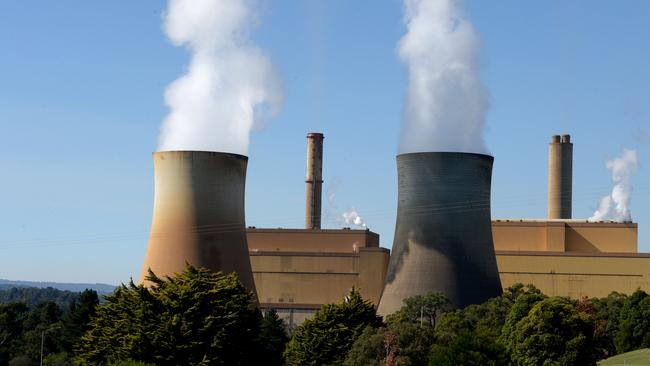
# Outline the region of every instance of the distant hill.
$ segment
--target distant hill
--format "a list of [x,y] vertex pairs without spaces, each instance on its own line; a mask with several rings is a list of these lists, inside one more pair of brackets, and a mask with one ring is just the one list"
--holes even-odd
[[43,302],[50,301],[55,303],[63,310],[67,309],[72,301],[76,301],[81,293],[56,289],[50,287],[46,288],[26,287],[17,287],[9,284],[10,287],[4,289],[0,287],[0,304],[7,303],[13,303],[18,302],[23,303],[31,309],[33,309]]
[[18,281],[0,279],[0,290],[16,287],[24,287],[47,288],[49,287],[63,291],[80,292],[86,289],[93,289],[100,295],[112,293],[116,286],[98,283],[93,284],[85,283],[66,283],[46,282]]

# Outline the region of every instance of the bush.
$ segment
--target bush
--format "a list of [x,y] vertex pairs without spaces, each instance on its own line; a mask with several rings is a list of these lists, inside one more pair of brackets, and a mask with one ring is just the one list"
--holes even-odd
[[109,361],[130,359],[160,365],[254,365],[260,355],[258,341],[260,313],[253,309],[253,296],[239,281],[235,274],[224,275],[204,269],[198,269],[188,265],[184,271],[172,277],[158,278],[151,271],[146,279],[152,283],[152,287],[136,286],[131,282],[129,286],[122,285],[113,294],[106,297],[106,302],[98,307],[91,319],[89,329],[82,337],[77,351],[78,361],[84,364],[105,364]]
[[378,327],[382,324],[381,319],[377,316],[373,305],[362,298],[358,290],[353,289],[341,304],[329,304],[324,306],[310,319],[297,328],[291,340],[287,345],[284,355],[286,365],[342,365],[347,353],[366,326]]

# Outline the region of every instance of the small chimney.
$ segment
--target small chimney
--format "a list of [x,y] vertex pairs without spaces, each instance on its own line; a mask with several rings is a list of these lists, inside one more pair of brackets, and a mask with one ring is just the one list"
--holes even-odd
[[566,134],[561,136],[557,135],[553,135],[549,147],[548,194],[548,219],[571,219],[572,215],[572,165],[573,145],[570,139],[570,135]]
[[322,178],[323,140],[325,136],[321,133],[307,133],[307,160],[306,183],[306,223],[305,227],[308,229],[321,229],[321,220]]

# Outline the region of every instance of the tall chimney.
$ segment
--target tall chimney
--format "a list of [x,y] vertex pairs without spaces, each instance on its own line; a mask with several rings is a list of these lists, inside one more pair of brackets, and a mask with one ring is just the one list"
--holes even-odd
[[399,310],[406,298],[431,292],[441,292],[446,295],[454,308],[462,308],[472,304],[478,304],[500,295],[502,291],[492,237],[490,210],[491,177],[493,157],[481,154],[449,152],[403,153],[397,156],[398,184],[398,207],[394,241],[384,288],[377,312],[384,317]]
[[570,141],[570,135],[554,135],[549,146],[548,196],[548,219],[571,219],[572,215],[572,167],[573,145]]
[[307,160],[306,183],[306,223],[305,227],[308,229],[321,229],[321,219],[322,179],[323,138],[325,136],[321,133],[307,133]]
[[225,273],[235,272],[244,286],[254,293],[255,289],[248,250],[245,226],[244,206],[247,157],[235,154],[203,151],[166,151],[154,153],[155,187],[153,216],[149,241],[140,279],[140,283],[144,282],[149,269],[160,277],[183,271],[186,263],[191,265]]

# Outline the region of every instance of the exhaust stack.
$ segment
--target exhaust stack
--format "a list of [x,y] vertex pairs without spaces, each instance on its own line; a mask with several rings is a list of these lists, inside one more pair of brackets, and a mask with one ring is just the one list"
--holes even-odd
[[429,292],[442,292],[450,299],[452,307],[461,308],[471,304],[481,303],[492,297],[498,296],[502,293],[492,238],[490,210],[490,194],[493,157],[480,154],[448,152],[403,153],[397,156],[398,182],[398,207],[395,236],[384,289],[378,308],[378,313],[384,316],[394,313],[402,307],[404,299]]
[[572,167],[573,145],[570,140],[570,135],[566,134],[561,136],[557,135],[552,136],[552,140],[549,146],[548,196],[548,219],[571,219],[572,215]]
[[322,181],[323,140],[325,136],[321,133],[307,133],[307,160],[306,183],[306,229],[321,229],[321,219]]
[[243,285],[254,293],[255,289],[249,256],[245,229],[244,200],[246,170],[248,157],[241,155],[226,153],[199,151],[165,151],[153,153],[155,173],[155,192],[153,216],[150,237],[140,279],[141,284],[144,280],[149,268],[158,276],[172,275],[183,270],[186,262],[191,265],[225,273],[236,272]]

